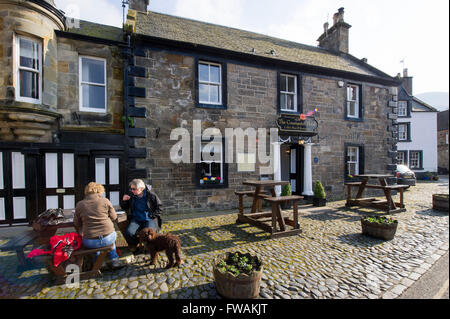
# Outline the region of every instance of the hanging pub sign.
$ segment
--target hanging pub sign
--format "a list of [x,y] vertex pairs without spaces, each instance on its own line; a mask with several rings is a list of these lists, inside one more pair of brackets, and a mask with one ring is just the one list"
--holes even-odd
[[297,116],[281,115],[277,120],[277,125],[279,129],[279,133],[282,134],[284,133],[290,135],[314,136],[317,135],[318,122],[316,121],[314,117],[310,116],[305,116],[301,117]]

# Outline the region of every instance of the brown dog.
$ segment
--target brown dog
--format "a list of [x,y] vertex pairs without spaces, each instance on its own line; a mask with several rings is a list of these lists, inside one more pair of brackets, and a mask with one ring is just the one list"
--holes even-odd
[[[177,236],[169,233],[167,234],[157,234],[154,229],[150,228],[144,228],[139,232],[140,244],[143,244],[145,251],[151,255],[151,265],[155,264],[158,257],[158,252],[165,251],[169,261],[168,265],[164,268],[170,268],[176,265],[180,266],[183,262],[180,257],[181,242]],[[174,262],[173,256],[174,254],[176,262]]]

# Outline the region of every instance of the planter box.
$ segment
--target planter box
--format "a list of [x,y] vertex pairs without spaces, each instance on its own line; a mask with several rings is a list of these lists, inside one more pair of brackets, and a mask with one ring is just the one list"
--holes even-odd
[[362,232],[365,235],[386,240],[392,240],[394,237],[397,229],[398,223],[399,222],[395,222],[392,224],[384,224],[368,222],[362,218],[361,220]]
[[254,271],[249,275],[242,273],[236,277],[228,272],[223,273],[216,268],[219,261],[227,258],[229,253],[221,254],[213,260],[213,270],[216,288],[219,295],[225,298],[236,299],[251,299],[259,297],[261,279],[262,277],[263,268],[262,263],[259,271]]
[[434,210],[443,211],[448,213],[449,211],[449,195],[447,194],[433,194],[432,198],[433,204],[433,208]]
[[326,199],[319,198],[313,197],[313,206],[320,207],[326,206]]

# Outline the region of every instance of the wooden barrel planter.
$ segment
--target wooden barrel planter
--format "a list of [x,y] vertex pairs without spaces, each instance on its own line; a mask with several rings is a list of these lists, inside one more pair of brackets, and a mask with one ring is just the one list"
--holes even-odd
[[449,209],[449,194],[433,194],[432,198],[433,208],[434,210],[443,211],[448,213]]
[[228,272],[223,272],[218,269],[217,264],[222,260],[227,259],[230,253],[226,253],[216,257],[213,263],[213,269],[216,288],[219,295],[225,298],[234,299],[249,299],[258,298],[260,291],[260,286],[263,269],[262,263],[259,271],[253,271],[249,274],[242,273],[236,276]]
[[366,220],[363,218],[361,218],[362,234],[381,239],[388,240],[392,240],[394,237],[397,229],[398,223],[397,221],[391,224],[382,224],[374,222],[370,222]]

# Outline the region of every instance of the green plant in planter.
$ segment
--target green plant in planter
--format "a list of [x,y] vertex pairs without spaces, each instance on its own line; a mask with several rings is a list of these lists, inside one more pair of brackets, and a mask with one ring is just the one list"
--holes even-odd
[[324,188],[321,182],[320,181],[316,181],[314,189],[313,206],[320,207],[326,206],[326,196]]
[[282,189],[281,196],[291,196],[292,194],[290,182],[289,184],[283,185]]
[[371,223],[384,224],[393,224],[397,222],[398,221],[393,219],[393,218],[381,216],[369,216],[371,217],[366,217],[362,219],[364,220]]
[[259,271],[261,268],[261,264],[256,256],[252,256],[248,254],[245,255],[238,252],[229,254],[228,258],[218,261],[217,268],[220,272],[224,273],[228,272],[237,277],[242,273],[247,274],[247,275],[255,271]]
[[326,198],[326,196],[324,188],[321,182],[320,181],[316,181],[314,191],[314,196],[315,198],[324,199]]

